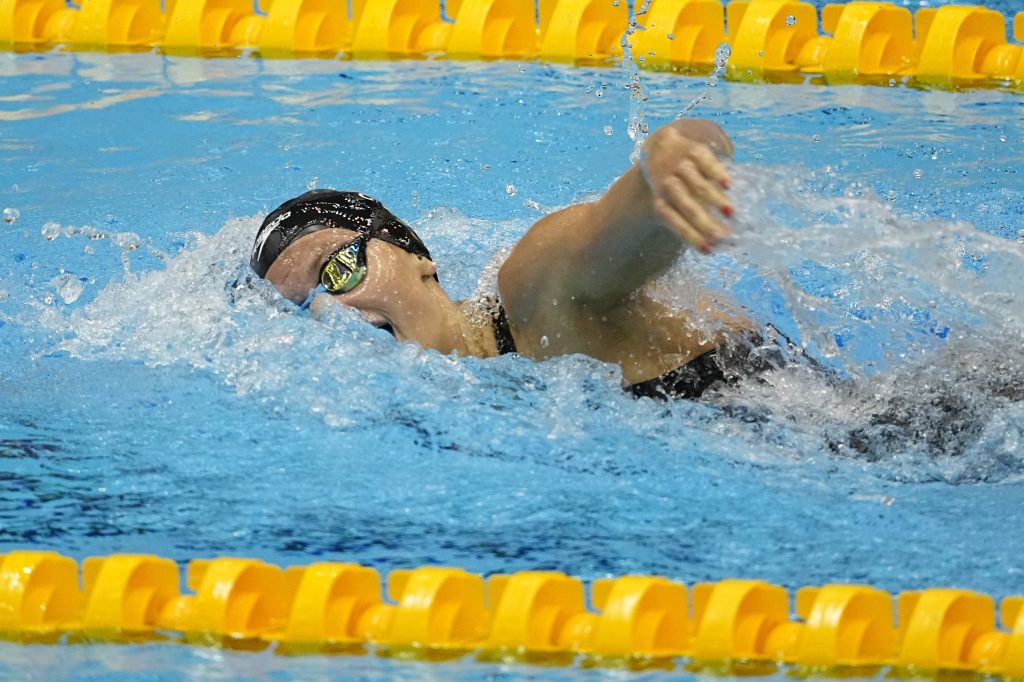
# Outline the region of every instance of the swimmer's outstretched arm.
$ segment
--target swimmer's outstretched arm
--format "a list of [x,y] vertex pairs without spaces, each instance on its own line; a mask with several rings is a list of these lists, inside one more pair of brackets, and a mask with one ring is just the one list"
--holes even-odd
[[498,287],[513,325],[523,332],[561,327],[575,308],[589,316],[623,306],[634,292],[666,271],[687,245],[707,252],[731,232],[719,217],[731,215],[734,208],[724,192],[731,182],[720,157],[732,157],[733,145],[720,126],[705,120],[676,121],[654,132],[644,144],[642,163],[626,171],[597,202],[568,207],[539,220],[516,246],[500,272]]

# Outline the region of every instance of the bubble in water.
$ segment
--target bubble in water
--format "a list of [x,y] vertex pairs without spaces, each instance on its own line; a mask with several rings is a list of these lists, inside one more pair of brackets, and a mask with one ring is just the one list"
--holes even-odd
[[17,184],[12,184],[10,191],[13,193],[17,193],[21,191],[20,188],[21,187]]
[[41,235],[48,241],[54,241],[59,235],[60,231],[60,227],[57,223],[51,222],[47,222],[41,229]]
[[787,16],[785,21],[788,26],[792,26],[796,24],[796,19],[794,15],[791,15]]
[[603,90],[598,89],[598,90],[594,93],[596,97],[603,97]]
[[920,179],[921,178],[923,173],[921,169],[915,169],[913,172],[913,176],[918,179]]
[[603,131],[606,136],[611,136],[615,133],[612,127],[613,126],[608,125],[604,126]]
[[307,183],[306,188],[308,190],[312,190],[316,188],[319,180],[317,176],[315,176]]
[[1007,141],[1007,137],[1005,134],[1001,134],[999,137],[999,141],[1003,143],[1004,143]]
[[820,134],[813,134],[812,138],[814,142],[820,142],[822,138]]
[[14,208],[3,208],[3,220],[9,224],[13,223],[20,217],[20,213],[18,209]]
[[75,303],[84,291],[84,285],[80,278],[70,273],[65,273],[59,275],[50,281],[50,285],[53,286],[64,303],[69,305]]
[[508,196],[513,197],[517,196],[518,192],[517,188],[512,184],[507,184],[505,187],[505,191]]

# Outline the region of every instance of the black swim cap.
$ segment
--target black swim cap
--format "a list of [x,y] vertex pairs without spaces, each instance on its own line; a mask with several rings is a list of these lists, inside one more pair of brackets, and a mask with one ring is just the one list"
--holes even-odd
[[412,228],[391,213],[378,201],[364,194],[316,188],[284,203],[268,215],[258,231],[253,248],[250,264],[259,277],[264,277],[274,261],[287,247],[301,237],[325,229],[347,229],[388,242],[412,254],[432,260],[428,249]]

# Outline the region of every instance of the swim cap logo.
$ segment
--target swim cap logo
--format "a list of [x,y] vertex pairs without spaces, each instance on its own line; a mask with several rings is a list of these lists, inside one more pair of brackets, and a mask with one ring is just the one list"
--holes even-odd
[[254,244],[255,257],[256,261],[262,258],[263,249],[269,237],[277,228],[283,220],[285,220],[291,216],[291,211],[286,211],[264,226],[257,236],[255,246]]

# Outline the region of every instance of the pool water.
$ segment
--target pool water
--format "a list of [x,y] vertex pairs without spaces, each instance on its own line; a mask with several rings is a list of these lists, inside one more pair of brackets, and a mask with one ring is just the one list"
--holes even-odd
[[[157,54],[0,53],[0,202],[12,221],[0,224],[0,457],[0,550],[48,547],[76,558],[124,551],[155,553],[181,561],[222,554],[257,557],[283,566],[325,560],[360,562],[382,570],[440,563],[482,573],[554,568],[588,579],[631,573],[660,574],[689,583],[733,577],[762,578],[790,588],[828,582],[864,582],[893,592],[935,586],[965,587],[1000,597],[1024,592],[1019,550],[1024,513],[1024,404],[1016,400],[1024,377],[1024,219],[1024,98],[1004,88],[955,92],[904,88],[706,83],[702,77],[642,72],[647,102],[631,101],[624,70],[511,62],[195,59]],[[249,247],[264,213],[311,186],[368,191],[414,225],[437,258],[442,285],[457,299],[488,289],[503,252],[543,213],[598,194],[628,167],[630,108],[653,128],[671,120],[702,92],[709,95],[688,114],[715,119],[735,140],[736,240],[710,259],[688,253],[652,290],[674,306],[691,307],[701,281],[800,343],[835,379],[797,363],[763,383],[745,382],[699,403],[637,400],[620,391],[617,369],[579,356],[537,363],[513,355],[486,361],[445,356],[396,342],[343,308],[302,315],[247,269]],[[394,678],[629,676],[621,672],[508,668],[465,661],[427,666],[368,657],[297,659],[170,646],[36,648],[1,645],[3,677],[133,676]]]

